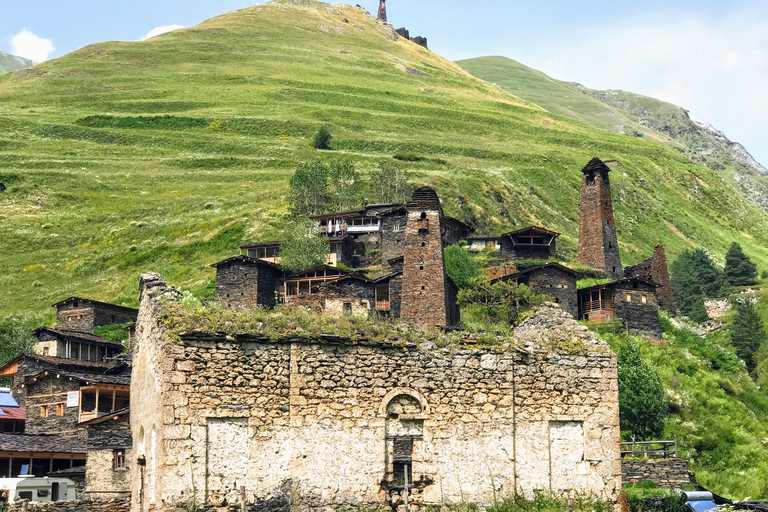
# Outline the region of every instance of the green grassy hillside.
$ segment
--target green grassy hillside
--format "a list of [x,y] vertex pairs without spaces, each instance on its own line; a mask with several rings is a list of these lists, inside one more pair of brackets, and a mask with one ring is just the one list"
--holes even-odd
[[751,157],[741,145],[733,143],[723,134],[705,123],[697,120],[681,107],[649,97],[618,90],[603,91],[593,90],[579,84],[556,80],[509,58],[501,57],[481,57],[457,62],[461,67],[477,77],[495,83],[510,93],[541,106],[554,113],[570,117],[594,127],[661,142],[682,152],[692,159],[720,173],[724,179],[736,185],[746,197],[768,211],[768,171]]
[[[236,252],[240,242],[280,237],[288,180],[298,162],[315,158],[349,158],[366,174],[382,160],[402,152],[428,158],[408,164],[416,183],[428,183],[440,190],[447,213],[478,224],[480,232],[496,232],[535,223],[563,232],[562,247],[573,255],[577,236],[580,168],[594,156],[613,162],[613,191],[623,259],[630,265],[650,255],[656,243],[666,243],[668,259],[692,245],[703,245],[721,259],[731,241],[736,239],[762,268],[768,268],[766,214],[745,198],[730,181],[670,148],[651,140],[611,133],[542,109],[472,76],[453,63],[394,34],[359,8],[285,0],[228,13],[193,27],[140,42],[110,42],[88,46],[63,57],[0,78],[0,179],[9,189],[0,195],[0,316],[30,310],[39,311],[63,297],[76,294],[135,305],[138,273],[153,270],[190,289],[203,289],[215,275],[209,264]],[[334,133],[333,151],[319,152],[310,146],[311,137],[321,124],[328,124]]]
[[16,71],[31,67],[35,64],[30,60],[10,54],[0,49],[0,74]]

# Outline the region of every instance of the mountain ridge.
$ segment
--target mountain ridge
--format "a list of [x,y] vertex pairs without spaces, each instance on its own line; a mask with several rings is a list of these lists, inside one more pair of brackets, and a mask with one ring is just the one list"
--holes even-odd
[[22,70],[34,66],[36,63],[32,60],[10,54],[1,49],[0,50],[0,75],[7,73]]

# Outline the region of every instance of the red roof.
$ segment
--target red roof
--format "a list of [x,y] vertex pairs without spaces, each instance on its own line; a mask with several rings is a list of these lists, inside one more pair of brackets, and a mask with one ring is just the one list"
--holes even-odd
[[0,407],[0,411],[2,411],[2,415],[0,415],[0,420],[25,420],[26,418],[25,407]]

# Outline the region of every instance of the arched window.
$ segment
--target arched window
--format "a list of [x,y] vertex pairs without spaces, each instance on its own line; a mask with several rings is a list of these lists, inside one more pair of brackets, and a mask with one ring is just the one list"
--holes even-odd
[[423,399],[417,393],[406,390],[396,390],[386,397],[385,445],[386,449],[385,458],[385,479],[390,489],[399,489],[404,487],[406,477],[410,488],[418,486],[424,473],[423,460],[423,425],[426,418],[426,413]]

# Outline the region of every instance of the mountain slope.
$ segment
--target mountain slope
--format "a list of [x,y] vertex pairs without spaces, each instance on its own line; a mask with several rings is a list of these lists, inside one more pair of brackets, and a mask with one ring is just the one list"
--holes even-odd
[[0,49],[0,74],[21,70],[34,66],[34,62],[28,59],[12,55]]
[[[299,161],[348,157],[366,175],[384,158],[406,154],[415,181],[434,185],[443,196],[446,213],[477,224],[480,232],[498,232],[535,223],[563,232],[560,245],[565,257],[575,257],[582,167],[594,156],[613,162],[612,182],[622,256],[628,265],[650,256],[656,243],[665,243],[669,259],[692,245],[702,245],[721,259],[732,240],[740,240],[746,252],[762,267],[768,267],[768,217],[720,175],[660,143],[601,130],[542,109],[473,76],[434,53],[396,36],[361,8],[308,1],[284,0],[228,13],[192,27],[139,42],[110,42],[88,46],[61,58],[0,77],[0,121],[6,129],[0,133],[0,179],[9,189],[0,195],[0,315],[29,310],[40,311],[65,296],[76,294],[135,305],[137,274],[151,269],[188,288],[206,289],[215,272],[207,265],[236,252],[240,243],[281,237],[289,179]],[[309,142],[320,125],[329,124],[334,135],[332,152],[316,151]]]
[[541,106],[551,112],[573,118],[594,127],[662,142],[683,152],[693,160],[705,164],[713,170],[724,173],[726,179],[732,180],[749,199],[768,211],[768,171],[751,156],[742,145],[731,141],[722,133],[708,124],[697,119],[684,109],[663,101],[623,91],[596,91],[577,83],[559,81],[509,58],[501,57],[482,57],[456,62],[463,68],[475,76],[497,84],[505,90],[526,100]]

